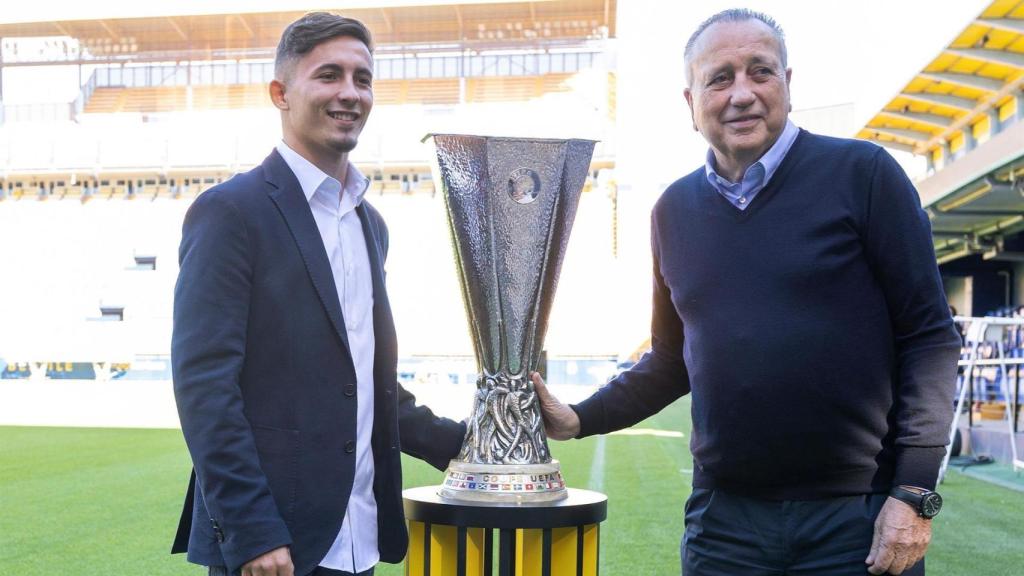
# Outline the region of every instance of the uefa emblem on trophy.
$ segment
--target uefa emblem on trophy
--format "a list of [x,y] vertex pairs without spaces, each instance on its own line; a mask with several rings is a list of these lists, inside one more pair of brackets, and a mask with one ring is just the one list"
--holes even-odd
[[587,177],[595,141],[536,139],[433,134],[436,153],[435,178],[443,189],[455,256],[479,373],[473,406],[462,450],[451,462],[438,494],[449,499],[502,503],[559,501],[568,495],[558,462],[550,457],[537,397],[528,375],[537,369],[560,269],[581,192]]

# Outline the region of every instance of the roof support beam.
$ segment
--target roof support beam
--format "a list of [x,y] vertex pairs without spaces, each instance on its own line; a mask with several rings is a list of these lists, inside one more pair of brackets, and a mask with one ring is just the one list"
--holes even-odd
[[911,140],[918,142],[924,142],[931,138],[932,134],[928,132],[907,129],[903,129],[882,127],[869,127],[867,129],[876,133],[889,136]]
[[945,52],[961,57],[992,63],[1011,66],[1017,68],[1024,68],[1024,54],[1015,53],[1001,50],[982,49],[976,48],[962,49],[946,48]]
[[170,25],[179,36],[183,40],[188,41],[188,36],[174,17],[169,17],[166,19]]
[[1020,210],[992,210],[964,209],[954,208],[954,209],[939,213],[943,216],[983,217],[1020,216]]
[[458,25],[458,31],[460,40],[466,39],[466,36],[464,28],[464,22],[463,18],[462,13],[458,5],[453,5]]
[[67,26],[57,21],[53,21],[52,24],[62,35],[66,36],[75,37],[71,32]]
[[892,149],[913,154],[915,153],[915,147],[897,142],[872,139],[873,142],[881,146]]
[[245,18],[243,14],[234,14],[235,18],[241,25],[244,29],[248,35],[250,39],[255,38],[256,34]]
[[900,96],[934,105],[938,105],[955,108],[964,111],[972,112],[978,103],[974,100],[947,95],[941,94],[919,93],[902,92]]
[[387,9],[383,8],[380,8],[380,13],[385,23],[385,28],[387,33],[389,34],[393,33],[394,30],[392,18],[390,16]]
[[1024,33],[1024,20],[1008,19],[988,19],[980,18],[975,20],[975,24],[1012,32]]
[[930,80],[991,92],[995,92],[1003,88],[1004,82],[994,79],[970,74],[927,72],[922,72],[917,75]]
[[120,41],[121,37],[119,33],[115,31],[111,24],[108,23],[104,20],[97,20],[98,24],[106,31],[111,39],[115,41]]
[[941,128],[948,128],[957,119],[936,114],[898,111],[888,110],[882,110],[878,114],[908,120]]

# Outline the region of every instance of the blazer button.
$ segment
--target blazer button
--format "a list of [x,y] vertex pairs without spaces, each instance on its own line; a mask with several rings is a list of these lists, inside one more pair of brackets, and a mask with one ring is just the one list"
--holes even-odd
[[219,525],[216,519],[211,518],[210,520],[214,532],[215,538],[219,543],[223,543],[225,539],[223,531]]
[[350,454],[354,452],[356,448],[356,443],[353,441],[347,441],[345,444],[345,452]]
[[343,391],[344,395],[350,397],[354,396],[356,392],[356,386],[352,384],[348,384],[344,386]]

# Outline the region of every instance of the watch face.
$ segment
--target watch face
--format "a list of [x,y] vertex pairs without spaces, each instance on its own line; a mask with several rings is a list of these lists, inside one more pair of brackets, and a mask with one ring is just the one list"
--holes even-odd
[[920,512],[923,517],[928,518],[933,518],[938,514],[942,506],[942,497],[937,493],[931,492],[924,495],[922,499]]

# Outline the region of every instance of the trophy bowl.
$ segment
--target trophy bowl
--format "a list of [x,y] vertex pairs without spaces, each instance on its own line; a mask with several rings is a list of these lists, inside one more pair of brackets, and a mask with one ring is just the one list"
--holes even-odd
[[438,494],[445,498],[482,503],[544,503],[562,499],[568,496],[558,461],[551,458],[530,373],[537,369],[562,261],[596,142],[591,140],[518,138],[444,134],[431,134],[436,154],[435,179],[441,186],[479,374],[467,434],[459,454],[450,464]]

